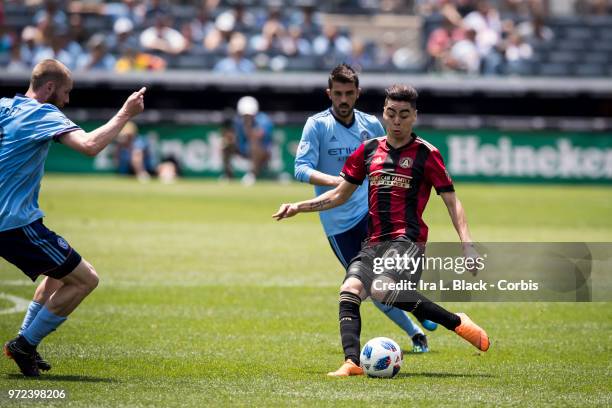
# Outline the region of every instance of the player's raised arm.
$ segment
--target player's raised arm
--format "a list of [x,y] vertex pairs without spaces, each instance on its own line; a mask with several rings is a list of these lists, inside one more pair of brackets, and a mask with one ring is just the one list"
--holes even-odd
[[144,95],[146,91],[146,87],[142,87],[141,89],[131,94],[127,99],[119,111],[105,124],[89,132],[85,132],[81,129],[63,134],[58,138],[60,142],[73,149],[89,156],[95,156],[113,141],[123,127],[130,119],[139,114],[144,110]]
[[280,221],[282,219],[291,217],[302,212],[311,212],[327,210],[338,206],[346,202],[356,189],[357,189],[358,185],[343,180],[337,187],[322,194],[313,199],[295,203],[288,203],[282,204],[277,212],[272,217]]

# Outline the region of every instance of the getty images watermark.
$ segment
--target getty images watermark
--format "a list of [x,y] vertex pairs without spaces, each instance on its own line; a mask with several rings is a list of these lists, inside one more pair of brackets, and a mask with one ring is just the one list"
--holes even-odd
[[371,289],[378,291],[417,291],[425,293],[431,300],[464,301],[612,301],[612,243],[479,243],[465,251],[461,244],[451,243],[430,243],[426,246],[407,242],[398,244],[394,243],[375,250],[371,259],[372,283]]

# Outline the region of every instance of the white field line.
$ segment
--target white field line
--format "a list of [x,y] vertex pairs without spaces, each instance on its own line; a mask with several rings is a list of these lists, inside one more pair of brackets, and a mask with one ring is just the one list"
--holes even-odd
[[24,312],[28,307],[30,300],[25,299],[4,293],[0,293],[0,299],[5,299],[9,301],[14,303],[13,307],[6,308],[4,309],[0,309],[0,315],[4,314],[19,313]]

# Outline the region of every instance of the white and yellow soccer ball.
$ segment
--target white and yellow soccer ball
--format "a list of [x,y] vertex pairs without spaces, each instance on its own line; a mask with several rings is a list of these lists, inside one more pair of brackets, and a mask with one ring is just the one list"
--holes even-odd
[[361,366],[368,377],[388,378],[392,378],[400,371],[403,360],[403,354],[398,344],[391,339],[384,337],[377,337],[368,341],[361,350],[360,359]]

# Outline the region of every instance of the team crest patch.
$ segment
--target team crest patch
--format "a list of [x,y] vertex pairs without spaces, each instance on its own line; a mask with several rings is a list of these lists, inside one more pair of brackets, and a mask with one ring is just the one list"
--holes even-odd
[[67,250],[69,247],[68,243],[62,238],[61,237],[57,239],[57,241],[58,245],[65,250]]
[[361,141],[364,141],[370,138],[370,135],[368,131],[364,130],[363,132],[362,130],[360,137],[361,135]]
[[409,157],[405,157],[407,158],[403,158],[400,162],[400,167],[405,168],[403,169],[410,168],[413,164],[413,159]]
[[299,154],[303,154],[308,151],[310,143],[305,141],[301,143],[300,143],[298,147],[298,152]]

